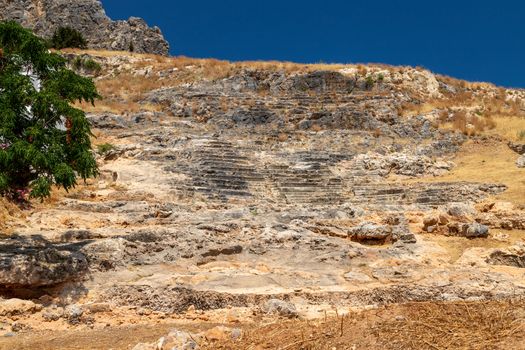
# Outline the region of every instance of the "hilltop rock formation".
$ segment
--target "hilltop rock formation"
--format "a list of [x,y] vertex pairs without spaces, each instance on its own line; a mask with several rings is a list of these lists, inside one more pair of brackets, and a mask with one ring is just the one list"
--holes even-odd
[[167,55],[169,50],[169,45],[158,27],[150,28],[142,18],[132,17],[125,21],[112,21],[106,14],[100,0],[15,0],[0,0],[0,20],[15,20],[24,26],[33,30],[42,37],[49,38],[59,26],[69,26],[81,32],[86,39],[90,48],[127,51],[132,47],[134,52]]

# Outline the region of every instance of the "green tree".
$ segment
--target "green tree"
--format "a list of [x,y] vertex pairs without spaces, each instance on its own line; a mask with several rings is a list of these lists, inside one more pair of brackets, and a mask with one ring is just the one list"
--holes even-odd
[[76,185],[78,177],[85,179],[98,175],[97,167],[91,147],[90,136],[92,136],[89,123],[83,111],[72,106],[75,101],[94,102],[99,96],[92,80],[80,76],[66,68],[66,61],[59,55],[48,51],[45,41],[14,22],[0,22],[0,195],[21,199],[20,194],[29,193],[30,197],[43,198],[49,196],[53,185],[60,186],[68,190]]
[[77,48],[84,49],[87,47],[87,43],[81,33],[74,29],[70,27],[58,27],[55,31],[51,39],[50,44],[51,47],[59,50],[65,48]]

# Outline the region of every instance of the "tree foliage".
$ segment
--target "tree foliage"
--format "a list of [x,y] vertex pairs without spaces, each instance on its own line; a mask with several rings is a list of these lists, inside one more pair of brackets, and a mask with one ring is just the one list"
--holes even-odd
[[75,101],[94,102],[99,96],[92,80],[80,76],[66,68],[66,61],[59,55],[48,51],[45,41],[14,22],[0,22],[0,195],[16,197],[21,193],[29,193],[31,197],[43,198],[49,196],[53,185],[61,186],[67,190],[75,186],[78,177],[84,179],[98,175],[97,167],[91,148],[90,136],[92,136],[89,123],[83,111],[72,106]]
[[80,32],[70,27],[58,27],[52,37],[50,43],[51,47],[59,50],[65,48],[77,48],[84,49],[88,46],[86,41]]

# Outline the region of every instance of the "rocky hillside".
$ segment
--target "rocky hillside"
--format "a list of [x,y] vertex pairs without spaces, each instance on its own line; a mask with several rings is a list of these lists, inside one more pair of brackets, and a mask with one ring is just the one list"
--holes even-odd
[[[380,349],[453,348],[519,348],[525,336],[524,282],[525,252],[525,171],[520,162],[525,146],[524,91],[456,80],[418,68],[375,65],[300,65],[278,62],[230,62],[94,51],[69,51],[66,55],[78,70],[93,76],[104,98],[94,106],[85,105],[93,126],[101,176],[67,193],[56,191],[52,200],[21,212],[7,206],[1,213],[7,218],[0,245],[0,319],[1,344],[8,348],[84,348],[86,340],[94,349],[249,348],[347,348]],[[101,64],[101,70],[89,71],[80,62],[91,59]]]
[[112,21],[106,14],[100,0],[0,0],[0,20],[14,20],[31,29],[40,36],[47,38],[51,37],[56,29],[60,26],[68,26],[74,28],[83,34],[87,41],[89,47],[94,48],[112,50],[129,51],[132,45],[134,52],[167,55],[169,51],[169,45],[158,27],[151,28],[140,18],[132,17],[126,21]]

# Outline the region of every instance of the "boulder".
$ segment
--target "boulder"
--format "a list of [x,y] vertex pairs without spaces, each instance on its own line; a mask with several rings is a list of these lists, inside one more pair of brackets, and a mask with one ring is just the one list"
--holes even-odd
[[525,154],[523,155],[522,155],[516,160],[516,164],[518,168],[525,168]]
[[451,235],[469,238],[486,238],[489,233],[489,228],[485,225],[476,222],[468,224],[469,223],[462,223],[454,222],[447,225],[450,236]]
[[483,238],[487,237],[489,233],[489,229],[487,226],[477,223],[472,223],[467,226],[466,231],[464,236],[468,238],[476,238],[483,237]]
[[198,335],[194,335],[184,331],[175,329],[171,330],[169,334],[158,341],[156,349],[165,350],[178,349],[189,350],[193,350],[198,348],[198,344],[194,341],[200,338]]
[[423,219],[423,223],[424,229],[428,229],[426,228],[437,225],[440,219],[434,216],[427,216]]
[[43,310],[45,311],[42,312],[42,317],[45,321],[50,322],[56,321],[64,317],[65,315],[65,311],[63,307],[58,307],[57,305],[53,305]]
[[510,149],[517,153],[521,155],[524,155],[525,153],[525,143],[518,143],[510,141],[509,141],[508,145]]
[[298,313],[294,304],[293,303],[277,299],[270,299],[263,304],[261,308],[262,311],[267,314],[275,314],[286,317],[290,318],[294,318],[298,316]]
[[390,226],[377,224],[370,222],[366,222],[350,229],[349,232],[352,240],[365,244],[383,244],[388,241],[392,239],[392,229]]
[[474,207],[468,204],[464,203],[452,203],[447,206],[447,213],[451,216],[455,218],[466,218],[476,213],[476,211]]

